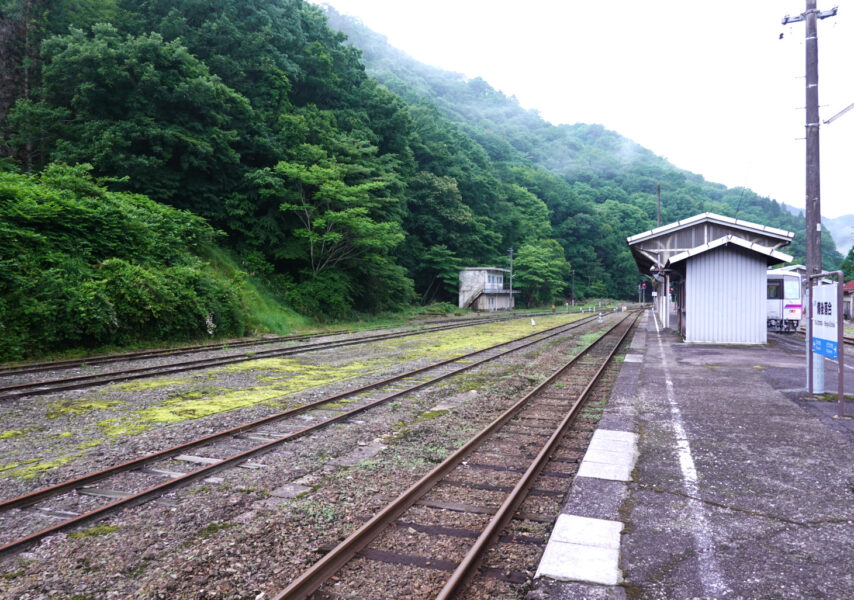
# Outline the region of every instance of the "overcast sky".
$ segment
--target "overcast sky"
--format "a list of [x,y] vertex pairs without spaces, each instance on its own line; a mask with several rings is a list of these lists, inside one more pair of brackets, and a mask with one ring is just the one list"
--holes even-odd
[[[610,0],[606,2],[558,0],[324,0],[341,12],[360,18],[365,25],[388,37],[389,43],[422,62],[472,77],[478,76],[554,124],[597,123],[635,141],[678,166],[730,187],[742,186],[796,207],[805,206],[804,23],[781,25],[784,14],[799,15],[805,10],[805,0]],[[824,121],[854,102],[854,0],[839,0],[839,15],[819,22],[819,97]],[[822,214],[830,218],[854,212],[854,110],[821,129]],[[835,5],[819,0],[818,8],[826,11]]]

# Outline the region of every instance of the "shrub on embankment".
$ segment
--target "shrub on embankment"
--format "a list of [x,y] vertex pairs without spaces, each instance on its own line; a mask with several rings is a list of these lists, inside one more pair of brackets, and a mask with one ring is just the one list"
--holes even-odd
[[201,217],[154,202],[143,195],[111,192],[90,176],[88,166],[52,165],[37,176],[0,172],[0,360],[13,360],[71,348],[83,348],[239,334],[244,333],[246,319],[240,297],[246,279],[239,273],[229,277],[212,269],[199,255],[214,244],[218,234]]

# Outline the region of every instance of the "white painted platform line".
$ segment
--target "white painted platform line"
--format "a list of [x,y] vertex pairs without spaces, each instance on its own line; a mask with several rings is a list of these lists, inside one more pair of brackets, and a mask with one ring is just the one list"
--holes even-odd
[[707,597],[721,597],[730,591],[717,564],[714,542],[710,534],[710,529],[702,502],[693,499],[701,498],[698,475],[693,457],[689,440],[675,394],[674,384],[670,377],[667,357],[661,338],[658,322],[655,321],[657,341],[661,357],[665,381],[666,394],[671,413],[671,423],[676,440],[676,447],[683,483],[683,488],[689,500],[688,506],[692,517],[694,543],[700,568],[699,575]]
[[630,481],[632,471],[638,456],[637,442],[638,436],[632,432],[608,430],[596,430],[592,438],[576,476],[621,481]]
[[620,522],[561,514],[557,521],[537,570],[535,577],[543,576],[564,581],[582,581],[608,585],[616,585],[622,581],[622,574],[619,568],[620,535],[624,525]]

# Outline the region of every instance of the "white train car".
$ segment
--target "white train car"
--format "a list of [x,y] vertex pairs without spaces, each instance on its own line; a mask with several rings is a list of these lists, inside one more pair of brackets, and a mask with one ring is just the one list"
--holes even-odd
[[785,332],[793,332],[798,330],[805,315],[805,308],[801,275],[796,272],[783,269],[773,269],[767,271],[767,329]]

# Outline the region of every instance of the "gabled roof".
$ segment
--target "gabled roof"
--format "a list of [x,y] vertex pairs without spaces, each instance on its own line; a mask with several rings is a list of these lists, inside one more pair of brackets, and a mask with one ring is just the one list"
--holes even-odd
[[727,235],[710,242],[672,256],[667,262],[667,267],[689,258],[726,245],[732,244],[760,254],[765,255],[768,259],[768,264],[776,264],[782,262],[789,262],[793,260],[792,256],[778,251],[772,248],[753,243],[733,235]]
[[787,265],[783,266],[773,269],[774,271],[778,271],[791,272],[797,274],[801,274],[806,272],[806,267],[801,264],[795,264],[791,265]]
[[467,267],[462,269],[462,271],[496,271],[509,273],[511,271],[508,269],[493,267]]
[[851,281],[847,282],[846,282],[843,287],[843,291],[846,292],[854,292],[854,280]]
[[794,233],[784,230],[715,214],[710,212],[701,214],[628,237],[626,241],[629,245],[667,233],[683,229],[702,222],[711,222],[735,228],[739,228],[749,232],[762,234],[771,237],[775,237],[783,241],[792,241]]

